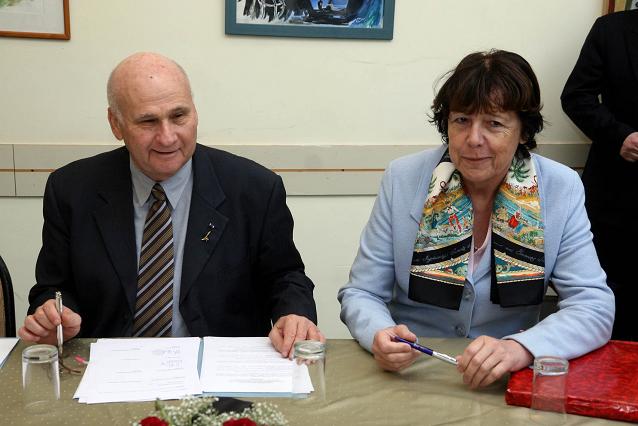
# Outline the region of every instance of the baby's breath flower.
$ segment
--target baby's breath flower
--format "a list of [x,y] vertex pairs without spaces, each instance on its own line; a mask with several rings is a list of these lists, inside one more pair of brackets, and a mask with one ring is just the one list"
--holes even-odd
[[[238,413],[233,411],[221,413],[216,410],[212,404],[219,399],[215,397],[189,397],[182,400],[179,405],[168,406],[158,400],[155,404],[155,411],[152,415],[165,421],[171,426],[223,426],[223,423],[229,420],[249,419],[261,426],[286,426],[288,423],[283,415],[278,409],[276,405],[268,402],[258,402]],[[140,426],[141,420],[132,423],[132,426]]]

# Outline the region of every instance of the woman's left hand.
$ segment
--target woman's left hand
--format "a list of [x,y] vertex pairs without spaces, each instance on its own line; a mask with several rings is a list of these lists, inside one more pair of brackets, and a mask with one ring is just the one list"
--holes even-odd
[[506,373],[516,371],[529,365],[533,360],[532,354],[520,344],[514,340],[503,340],[497,339],[487,336],[480,336],[467,346],[462,355],[457,357],[458,364],[457,368],[459,372],[463,374],[463,381],[473,389],[489,385],[500,378]]

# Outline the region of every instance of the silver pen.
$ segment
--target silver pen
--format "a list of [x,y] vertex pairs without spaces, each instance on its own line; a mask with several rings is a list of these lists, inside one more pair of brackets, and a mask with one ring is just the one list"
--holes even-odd
[[[62,318],[60,323],[57,327],[57,338],[58,354],[61,358],[63,351],[63,335]],[[63,306],[62,299],[62,295],[60,291],[55,291],[55,300],[56,308],[61,318],[62,316]]]

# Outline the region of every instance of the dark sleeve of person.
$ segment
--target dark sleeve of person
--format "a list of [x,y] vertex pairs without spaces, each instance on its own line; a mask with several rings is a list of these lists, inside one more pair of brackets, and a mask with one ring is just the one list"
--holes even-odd
[[260,281],[268,285],[268,295],[271,308],[271,318],[274,324],[282,315],[294,314],[305,316],[317,324],[316,306],[312,295],[314,286],[311,280],[305,275],[303,261],[293,242],[293,218],[286,204],[286,193],[281,179],[278,175],[274,182],[268,202],[260,239],[258,267]]
[[72,271],[70,266],[69,229],[68,216],[65,212],[59,194],[63,186],[56,179],[58,175],[54,172],[49,177],[46,186],[43,202],[43,210],[44,222],[42,234],[42,246],[36,263],[36,285],[30,290],[28,314],[31,314],[48,299],[55,299],[55,291],[61,291],[64,305],[79,313],[79,311],[73,290],[72,279]]
[[594,24],[585,41],[576,64],[568,79],[561,95],[561,102],[563,110],[583,133],[595,143],[614,143],[619,150],[627,136],[634,131],[632,127],[617,120],[605,104],[600,102],[599,96],[603,94],[604,88],[609,82],[606,81],[606,69],[612,68],[614,64],[607,64],[607,33],[600,17]]

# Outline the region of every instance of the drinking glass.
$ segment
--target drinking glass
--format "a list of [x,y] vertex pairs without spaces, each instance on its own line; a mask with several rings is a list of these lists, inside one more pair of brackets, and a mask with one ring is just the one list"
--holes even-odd
[[562,424],[566,421],[565,409],[567,376],[569,364],[567,360],[556,357],[544,356],[535,358],[534,363],[534,370],[532,391],[531,412],[531,419],[538,423],[551,425]]
[[293,360],[294,360],[293,387],[293,397],[309,403],[320,403],[325,401],[325,344],[319,341],[308,340],[295,342]]
[[26,411],[32,413],[44,413],[49,411],[54,408],[58,401],[60,396],[60,389],[58,355],[57,349],[54,345],[37,344],[24,349],[22,353],[22,381],[24,406]]

